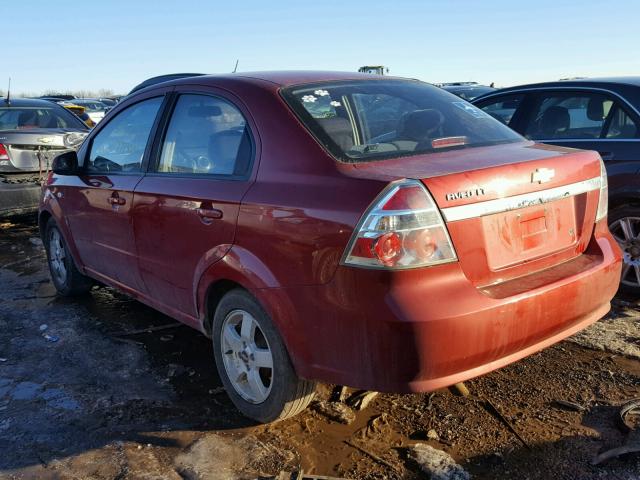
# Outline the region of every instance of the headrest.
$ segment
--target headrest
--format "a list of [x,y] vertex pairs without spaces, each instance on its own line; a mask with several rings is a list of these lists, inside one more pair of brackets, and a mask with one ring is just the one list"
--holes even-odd
[[570,127],[570,116],[567,108],[558,106],[551,106],[543,114],[540,121],[540,130],[543,135],[555,136],[558,132],[566,130]]
[[416,110],[403,115],[400,121],[399,134],[399,138],[413,140],[418,142],[426,138],[429,138],[433,132],[439,128],[444,123],[444,117],[440,111],[433,109],[425,109],[421,110]]
[[602,97],[593,97],[589,99],[587,107],[587,116],[590,120],[595,121],[601,122],[604,118],[604,102]]

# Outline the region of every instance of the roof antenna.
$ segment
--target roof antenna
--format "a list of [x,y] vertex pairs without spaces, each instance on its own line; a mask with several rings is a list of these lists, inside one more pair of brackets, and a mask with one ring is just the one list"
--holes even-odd
[[11,81],[11,77],[9,77],[8,86],[7,94],[6,99],[7,106],[8,105],[10,105],[10,95]]
[[236,62],[234,69],[232,73],[236,73],[237,72],[238,62],[239,64],[239,59],[237,59]]

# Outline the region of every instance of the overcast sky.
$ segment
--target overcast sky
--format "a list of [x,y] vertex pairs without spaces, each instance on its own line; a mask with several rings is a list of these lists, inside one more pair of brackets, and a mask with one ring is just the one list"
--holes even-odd
[[363,0],[271,1],[119,0],[106,2],[78,1],[3,1],[0,10],[3,23],[0,88],[6,91],[7,77],[12,76],[12,91],[40,93],[45,90],[111,89],[122,94],[144,79],[160,74],[176,72],[230,72],[239,58],[239,71],[296,69],[357,70],[360,65],[377,64],[388,66],[391,74],[435,82],[471,80],[503,86],[575,76],[640,75],[640,30],[637,26],[640,4],[637,0],[603,2],[590,0],[516,2],[512,0],[460,1],[385,1]]

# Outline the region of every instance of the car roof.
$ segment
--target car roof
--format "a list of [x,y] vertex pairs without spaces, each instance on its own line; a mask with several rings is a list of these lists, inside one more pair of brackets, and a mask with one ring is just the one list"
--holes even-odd
[[51,107],[51,105],[57,103],[52,101],[43,99],[19,98],[14,98],[12,97],[9,104],[7,104],[7,98],[0,98],[0,107],[5,107],[9,106],[18,107],[39,107],[37,106],[46,107]]
[[[255,83],[268,82],[278,87],[284,87],[303,84],[330,81],[353,80],[368,80],[375,81],[391,79],[403,79],[399,77],[386,76],[354,72],[326,71],[261,71],[257,72],[244,72],[221,74],[202,74],[161,82],[163,86],[173,85],[190,84],[196,83],[201,85],[205,85],[209,84],[214,85],[221,80],[228,81],[235,81],[241,83]],[[129,93],[137,93],[138,86]],[[155,82],[152,86],[156,86],[159,84]]]
[[621,87],[640,87],[640,76],[622,76],[618,77],[582,78],[527,84],[503,88],[495,92],[490,93],[490,95],[516,90],[557,87],[561,88],[572,87],[606,87],[610,88]]

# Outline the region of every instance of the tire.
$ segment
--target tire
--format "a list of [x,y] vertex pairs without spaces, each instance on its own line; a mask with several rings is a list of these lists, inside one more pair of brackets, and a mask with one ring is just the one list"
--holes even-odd
[[297,415],[307,407],[314,397],[316,383],[297,377],[284,344],[279,333],[268,315],[256,300],[245,290],[237,289],[229,292],[221,299],[214,314],[212,332],[214,356],[219,375],[230,398],[239,411],[245,416],[262,423],[274,422]]
[[45,232],[44,243],[50,272],[53,283],[58,293],[62,296],[68,297],[81,295],[89,292],[93,285],[93,280],[85,276],[79,272],[69,252],[67,244],[54,219],[50,218],[47,223]]
[[610,231],[619,245],[623,252],[623,266],[619,291],[634,297],[640,297],[640,207],[623,205],[609,210],[608,215],[608,222]]

